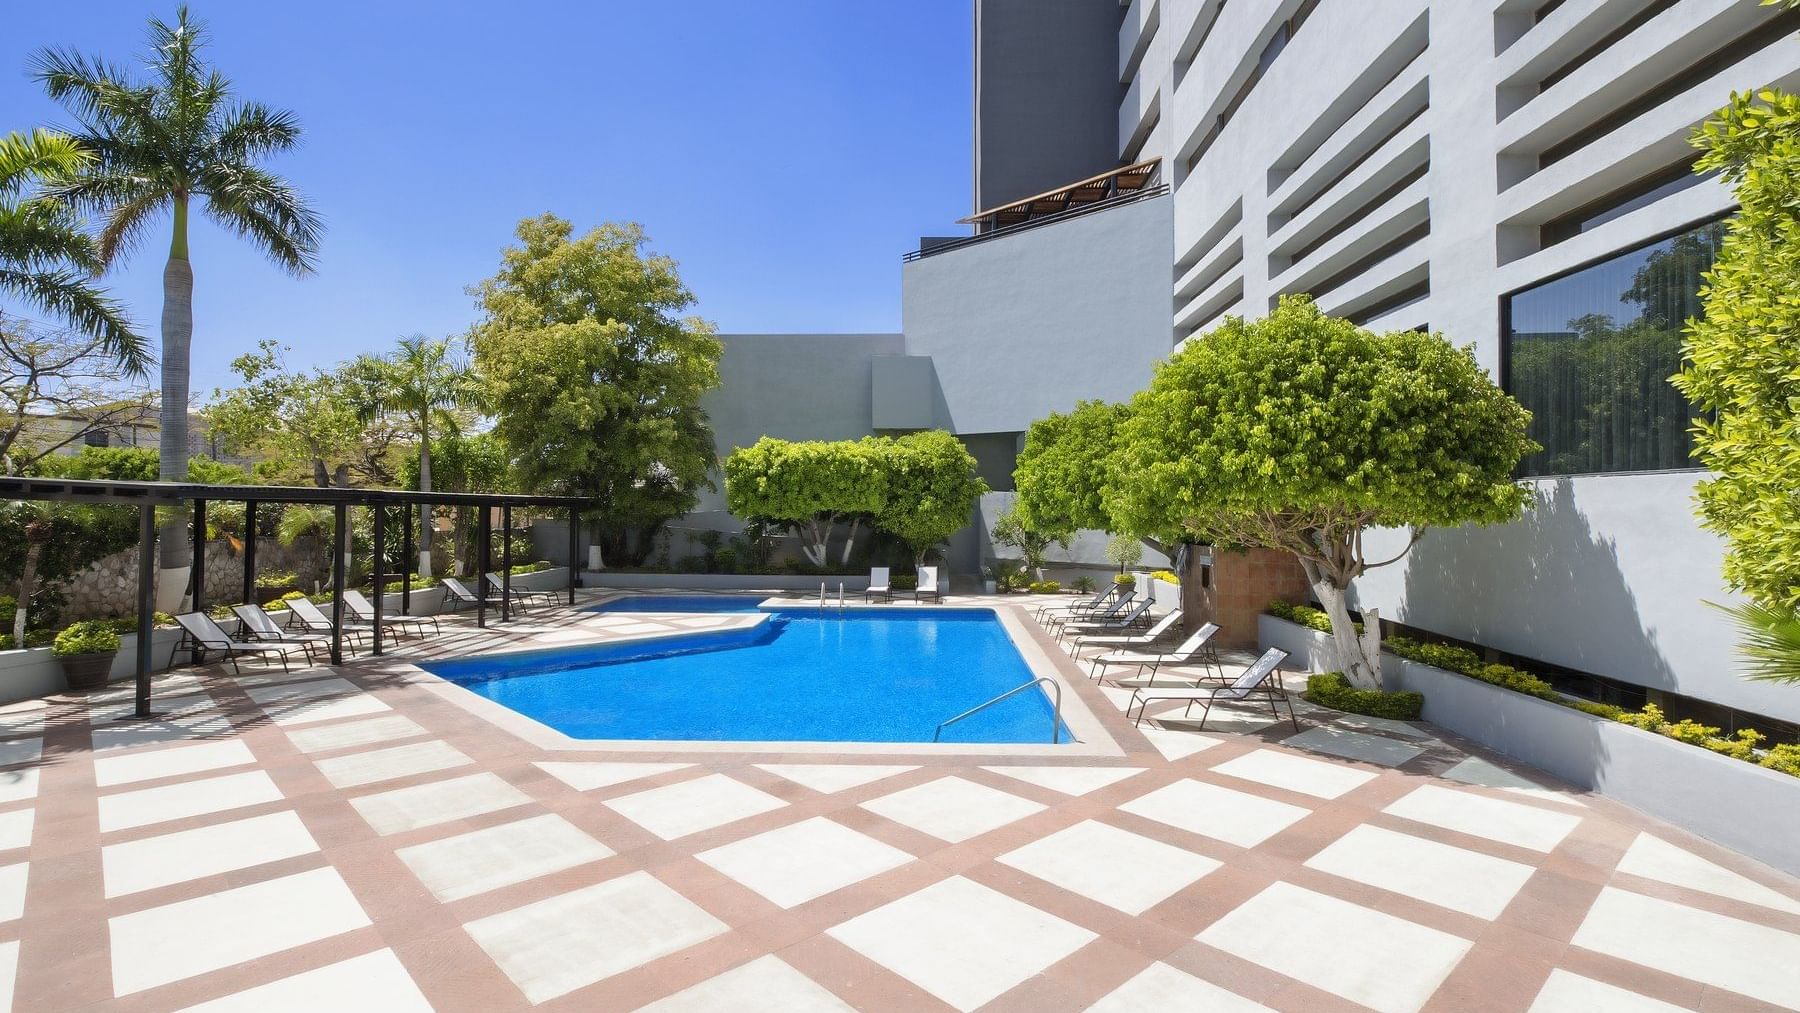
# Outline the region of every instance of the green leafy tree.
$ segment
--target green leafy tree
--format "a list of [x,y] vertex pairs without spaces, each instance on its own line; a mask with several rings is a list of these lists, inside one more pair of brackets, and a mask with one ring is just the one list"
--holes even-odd
[[[454,354],[448,339],[434,340],[417,336],[401,340],[398,349],[381,359],[375,367],[380,377],[376,395],[384,409],[399,416],[406,430],[417,440],[415,487],[421,491],[431,492],[433,435],[458,436],[482,400],[481,382],[471,368]],[[419,511],[418,572],[421,577],[431,577],[431,509],[422,504]]]
[[765,436],[749,447],[738,448],[728,455],[723,464],[728,509],[739,518],[782,522],[794,525],[801,536],[803,556],[815,566],[826,566],[831,535],[837,523],[861,516],[880,514],[887,500],[887,467],[885,442],[870,438],[858,441],[788,441]]
[[1114,535],[1108,542],[1105,551],[1106,558],[1119,567],[1122,574],[1142,561],[1145,547],[1140,539],[1127,535]]
[[1380,335],[1320,312],[1310,299],[1288,297],[1268,317],[1252,322],[1233,317],[1162,364],[1119,432],[1120,463],[1108,492],[1108,512],[1130,531],[1179,531],[1218,545],[1285,549],[1296,556],[1329,615],[1340,669],[1359,687],[1379,687],[1379,624],[1373,608],[1365,612],[1367,636],[1357,636],[1345,598],[1357,575],[1401,558],[1370,559],[1362,536],[1369,527],[1409,528],[1408,549],[1428,526],[1502,522],[1519,516],[1528,492],[1511,478],[1520,459],[1537,447],[1525,435],[1530,415],[1488,379],[1468,350],[1459,350],[1438,335],[1407,332]]
[[1129,406],[1094,400],[1081,402],[1070,414],[1054,413],[1030,424],[1014,473],[1016,518],[1024,528],[1065,542],[1081,529],[1119,530],[1116,520],[1110,516],[1104,492],[1116,464],[1116,433],[1130,412]]
[[486,382],[496,435],[512,457],[521,483],[532,490],[585,497],[594,503],[586,516],[600,525],[599,542],[607,558],[632,565],[643,560],[663,523],[692,509],[717,462],[711,431],[699,399],[717,384],[721,345],[710,322],[676,315],[695,303],[670,257],[645,252],[645,235],[637,224],[607,223],[576,239],[571,223],[548,214],[520,222],[516,234],[520,244],[505,249],[499,272],[473,289],[487,315],[470,333],[475,366]]
[[935,547],[969,524],[980,496],[990,489],[977,473],[977,462],[960,440],[943,430],[927,430],[895,438],[866,441],[883,476],[881,483],[884,502],[875,512],[875,525],[908,545],[918,563],[923,563]]
[[91,164],[94,156],[67,135],[39,129],[27,134],[12,133],[0,138],[0,291],[56,317],[97,342],[104,352],[134,376],[147,372],[149,355],[142,338],[135,332],[121,305],[92,285],[89,279],[104,268],[92,238],[84,231],[79,217],[65,202],[34,193],[37,186],[74,175]]
[[0,318],[0,469],[8,473],[27,473],[41,460],[81,444],[87,436],[142,422],[155,411],[147,390],[119,383],[116,356],[108,349],[105,340],[71,331],[52,331],[15,319]]
[[[222,228],[250,242],[276,265],[298,276],[311,272],[322,226],[318,217],[287,182],[258,164],[297,145],[301,129],[292,114],[253,102],[233,101],[230,82],[202,59],[207,33],[182,5],[173,24],[154,18],[149,21],[148,79],[140,80],[124,67],[66,50],[44,49],[35,57],[34,74],[51,98],[62,103],[76,119],[75,139],[94,159],[78,173],[47,188],[48,195],[76,210],[103,218],[95,250],[98,264],[109,265],[136,245],[166,211],[173,222],[163,278],[160,449],[161,478],[175,480],[183,476],[188,453],[189,353],[193,330],[193,275],[188,246],[189,211],[196,202]],[[163,569],[185,569],[191,562],[188,544],[172,528],[164,530],[159,550]]]
[[996,517],[990,533],[995,544],[1017,550],[1025,566],[1029,568],[1037,580],[1044,580],[1044,566],[1051,546],[1055,545],[1067,550],[1069,537],[1043,533],[1026,526],[1015,499],[1015,504]]
[[215,435],[233,449],[260,458],[257,471],[267,480],[283,484],[311,482],[318,487],[349,486],[357,479],[376,485],[391,484],[396,471],[397,430],[379,415],[379,406],[386,393],[384,363],[366,356],[328,370],[292,371],[285,364],[282,346],[265,339],[256,350],[236,357],[230,365],[242,382],[238,387],[216,390],[201,415]]

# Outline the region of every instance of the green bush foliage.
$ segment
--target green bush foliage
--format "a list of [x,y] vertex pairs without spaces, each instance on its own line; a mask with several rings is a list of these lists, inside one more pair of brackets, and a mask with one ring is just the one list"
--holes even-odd
[[1065,541],[1081,529],[1118,530],[1105,506],[1105,489],[1115,465],[1115,434],[1129,412],[1125,406],[1096,400],[1080,402],[1069,414],[1053,413],[1030,424],[1014,473],[1016,496],[1014,510],[1019,523],[1030,530]]
[[1062,591],[1060,582],[1054,580],[1032,581],[1028,586],[1030,592],[1036,594],[1056,594]]
[[1419,719],[1423,704],[1423,695],[1415,692],[1391,692],[1353,688],[1341,673],[1333,672],[1313,675],[1308,678],[1305,699],[1319,705],[1343,711],[1370,716],[1410,721]]
[[1136,578],[1134,574],[1124,573],[1113,575],[1112,580],[1115,585],[1123,587],[1131,587],[1136,585]]
[[895,574],[890,577],[889,586],[895,591],[911,591],[917,588],[917,574]]
[[[1323,633],[1332,633],[1329,615],[1321,610],[1304,605],[1298,605],[1278,601],[1272,602],[1267,610],[1269,614]],[[1359,635],[1363,632],[1363,624],[1357,622],[1354,627]]]
[[1079,593],[1090,594],[1096,590],[1096,584],[1094,580],[1091,576],[1084,575],[1076,578],[1072,585],[1074,590]]
[[58,657],[115,652],[120,648],[121,640],[108,621],[90,620],[73,623],[56,635],[52,645],[52,654]]
[[1173,584],[1179,584],[1180,580],[1179,576],[1171,570],[1164,569],[1160,569],[1151,572],[1150,576],[1155,579],[1161,580]]

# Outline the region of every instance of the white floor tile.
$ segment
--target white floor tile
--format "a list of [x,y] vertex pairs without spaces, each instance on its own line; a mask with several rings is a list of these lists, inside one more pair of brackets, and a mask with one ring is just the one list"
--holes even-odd
[[99,826],[102,833],[272,802],[284,797],[265,771],[261,769],[129,791],[103,796],[98,801]]
[[383,717],[318,727],[294,729],[285,733],[296,748],[308,754],[343,748],[392,742],[402,739],[424,734],[426,730],[407,717],[398,714]]
[[137,753],[100,757],[95,760],[96,783],[101,788],[149,780],[227,768],[257,762],[246,744],[238,740],[225,740]]
[[[1207,711],[1198,706],[1191,707],[1181,704],[1165,711],[1153,712],[1152,716],[1167,727],[1177,730],[1200,729],[1202,722],[1206,733],[1245,735],[1252,734],[1287,720],[1285,713],[1279,719],[1264,709],[1249,710],[1224,704],[1216,705]],[[1158,682],[1165,685],[1169,680],[1163,679]]]
[[1138,729],[1156,750],[1170,761],[1179,760],[1221,744],[1224,740],[1197,732],[1156,728],[1146,725]]
[[822,793],[834,793],[918,769],[914,766],[873,765],[865,764],[757,764],[758,768]]
[[356,695],[339,697],[304,699],[266,705],[263,710],[276,725],[285,727],[391,711],[388,705],[365,692]]
[[641,871],[468,923],[464,929],[535,1005],[725,933],[729,927],[647,873]]
[[28,847],[31,843],[35,810],[28,808],[0,814],[0,851]]
[[913,861],[913,855],[822,817],[816,817],[701,853],[695,857],[785,909],[790,908]]
[[1000,857],[996,860],[1084,897],[1136,916],[1155,906],[1220,866],[1215,860],[1090,819],[1033,842]]
[[1102,685],[1098,687],[1103,696],[1118,710],[1122,712],[1126,711],[1132,704],[1133,690],[1106,685]]
[[1376,774],[1339,763],[1317,760],[1266,749],[1259,749],[1212,767],[1216,772],[1324,799],[1335,799],[1373,779]]
[[691,767],[692,763],[649,763],[613,762],[546,761],[533,764],[578,791],[587,791]]
[[105,896],[112,898],[317,852],[319,847],[295,812],[286,811],[101,847]]
[[612,856],[614,852],[560,816],[548,814],[399,849],[396,853],[440,902],[453,901]]
[[1096,934],[957,875],[826,930],[829,935],[961,1011],[969,1011],[987,1003],[1089,943]]
[[0,922],[9,922],[19,918],[23,915],[29,870],[29,865],[26,861],[0,867]]
[[1311,813],[1304,808],[1185,778],[1119,806],[1119,810],[1242,847],[1254,847]]
[[361,688],[341,677],[329,677],[279,682],[268,685],[247,688],[243,691],[254,702],[261,706],[265,706],[298,700],[350,695],[363,693]]
[[39,784],[39,770],[35,768],[26,768],[18,770],[0,771],[0,804],[4,804],[36,798]]
[[766,955],[642,1008],[638,1013],[849,1013],[853,1008],[824,988],[773,955]]
[[187,1008],[181,1013],[315,1013],[320,1010],[366,1010],[384,1013],[431,1013],[432,1008],[392,950],[383,949]]
[[109,919],[114,995],[124,996],[370,925],[370,920],[338,873],[327,867],[115,917]]
[[91,743],[96,753],[181,741],[214,740],[229,736],[234,730],[230,720],[217,710],[210,709],[186,715],[162,715],[146,720],[124,719],[94,725],[91,730]]
[[1269,1008],[1158,961],[1088,1009],[1088,1013],[1142,1013],[1146,1011],[1210,1013],[1258,1013]]
[[671,840],[787,806],[786,801],[717,773],[696,779],[608,800],[605,805],[665,840]]
[[1424,747],[1417,742],[1330,726],[1314,726],[1299,734],[1283,739],[1284,745],[1338,756],[1353,760],[1391,767],[1407,762],[1424,751]]
[[1224,916],[1199,935],[1200,942],[1384,1013],[1413,1013],[1422,1007],[1473,945],[1469,940],[1279,881]]
[[1558,968],[1552,972],[1527,1013],[1687,1013],[1685,1008],[1657,1000]]
[[1388,814],[1541,852],[1550,852],[1580,823],[1580,816],[1425,784],[1382,810]]
[[37,737],[25,738],[0,739],[0,766],[8,766],[21,763],[35,762],[42,757],[42,739]]
[[1800,936],[1748,922],[1609,887],[1603,889],[1572,939],[1571,944],[1781,1006],[1791,1006],[1800,1000]]
[[42,734],[49,712],[48,702],[41,699],[33,699],[10,705],[0,707],[0,736],[12,736],[26,734]]
[[1640,832],[1617,866],[1617,871],[1790,913],[1800,914],[1800,902],[1764,885],[1648,834]]
[[[216,716],[219,710],[214,698],[198,686],[184,687],[177,692],[152,694],[152,711],[157,716],[171,719],[200,717],[210,715]],[[130,695],[121,698],[104,701],[89,700],[88,710],[90,723],[97,726],[120,721],[130,721],[136,710],[135,700]]]
[[1308,860],[1305,866],[1482,918],[1496,919],[1535,871],[1533,867],[1370,825],[1358,826]]
[[1012,766],[1011,766],[989,766],[982,769],[1069,795],[1080,796],[1111,785],[1142,772],[1147,768],[1139,767]]
[[352,799],[351,803],[378,834],[386,835],[439,824],[525,804],[532,799],[497,775],[484,773],[391,790]]
[[949,776],[861,803],[862,807],[886,818],[952,843],[959,843],[1044,810],[1044,805],[954,776]]
[[442,740],[429,740],[360,753],[354,753],[316,760],[315,764],[323,775],[336,787],[342,789],[470,765],[473,761],[465,754]]
[[1463,783],[1495,788],[1524,796],[1585,808],[1586,804],[1570,794],[1548,788],[1479,757],[1470,756],[1443,772],[1442,777]]
[[21,943],[15,940],[0,944],[0,1013],[9,1013],[13,1006],[18,957]]

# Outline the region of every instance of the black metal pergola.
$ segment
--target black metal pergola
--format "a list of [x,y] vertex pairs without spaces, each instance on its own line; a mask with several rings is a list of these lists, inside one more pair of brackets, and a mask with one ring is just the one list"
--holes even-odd
[[245,506],[242,600],[255,603],[257,507],[266,504],[328,505],[334,509],[331,580],[333,598],[330,654],[332,665],[342,664],[346,563],[349,547],[349,508],[362,507],[373,509],[373,603],[372,653],[379,656],[384,651],[382,622],[385,599],[385,507],[408,506],[402,526],[401,605],[403,615],[412,607],[410,581],[414,565],[413,522],[420,507],[465,506],[477,508],[478,528],[475,586],[477,626],[486,627],[493,509],[501,510],[502,526],[500,620],[511,620],[511,560],[512,508],[566,509],[569,514],[568,602],[573,605],[578,569],[578,511],[591,502],[577,497],[521,494],[437,492],[383,489],[229,485],[0,476],[0,499],[133,507],[139,510],[139,555],[137,596],[136,717],[150,717],[156,528],[156,509],[191,507],[194,548],[190,582],[193,611],[205,611],[204,548],[208,502],[242,502]]

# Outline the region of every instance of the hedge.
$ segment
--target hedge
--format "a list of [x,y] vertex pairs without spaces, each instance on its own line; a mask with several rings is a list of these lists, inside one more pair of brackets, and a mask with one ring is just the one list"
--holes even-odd
[[1056,594],[1061,592],[1061,584],[1054,580],[1045,580],[1031,582],[1028,587],[1029,591],[1036,594]]
[[1340,672],[1329,672],[1310,676],[1307,681],[1305,699],[1316,704],[1338,710],[1375,717],[1412,721],[1419,719],[1424,700],[1423,695],[1416,692],[1391,692],[1354,688]]

